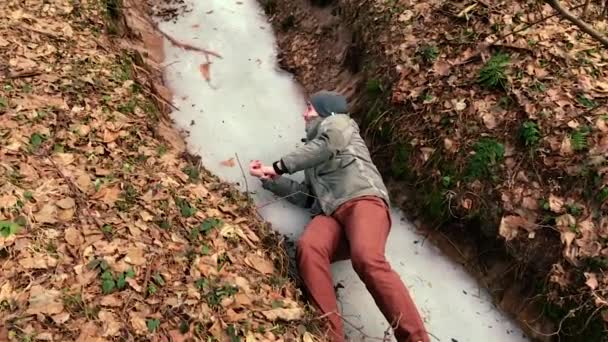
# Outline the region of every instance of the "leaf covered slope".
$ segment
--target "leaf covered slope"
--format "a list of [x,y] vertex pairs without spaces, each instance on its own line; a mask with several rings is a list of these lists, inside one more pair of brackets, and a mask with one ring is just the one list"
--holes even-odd
[[119,0],[94,1],[16,1],[0,1],[0,285],[0,340],[25,341],[35,340],[76,341],[144,340],[182,341],[188,338],[226,340],[271,340],[312,338],[304,326],[307,313],[294,285],[284,277],[282,245],[257,216],[247,200],[239,192],[208,174],[184,153],[180,137],[165,123],[154,92],[148,82],[156,70],[147,69],[139,53],[118,47],[132,45],[115,35],[124,28]]

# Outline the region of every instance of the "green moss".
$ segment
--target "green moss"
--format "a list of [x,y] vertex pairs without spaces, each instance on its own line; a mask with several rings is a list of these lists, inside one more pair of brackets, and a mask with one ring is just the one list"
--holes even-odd
[[497,166],[503,161],[505,152],[504,145],[492,138],[481,138],[474,146],[474,155],[470,158],[466,173],[468,179],[490,178],[494,178],[495,174],[494,173]]
[[400,180],[407,178],[411,174],[408,165],[410,156],[412,149],[411,145],[407,144],[399,144],[396,149],[394,154],[394,158],[391,164],[391,173],[394,178]]

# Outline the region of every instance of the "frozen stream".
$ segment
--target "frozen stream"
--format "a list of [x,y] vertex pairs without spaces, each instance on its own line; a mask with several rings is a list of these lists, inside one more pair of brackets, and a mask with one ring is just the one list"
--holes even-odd
[[[224,58],[211,58],[210,83],[204,80],[199,66],[207,60],[201,53],[183,50],[165,41],[166,65],[165,78],[174,95],[174,104],[181,109],[171,114],[178,128],[189,131],[188,143],[190,152],[201,156],[205,167],[227,181],[241,183],[244,190],[243,178],[238,165],[228,166],[221,162],[238,155],[245,169],[253,158],[269,163],[297,146],[304,135],[304,124],[301,114],[305,106],[300,90],[291,77],[276,69],[276,48],[272,30],[255,0],[208,0],[191,3],[193,11],[180,17],[177,23],[161,23],[160,28],[182,42],[217,52]],[[392,212],[394,222],[387,246],[387,257],[409,288],[425,320],[428,330],[444,342],[526,341],[522,333],[512,321],[493,306],[487,294],[479,290],[478,285],[459,265],[449,260],[431,243],[420,244],[422,237],[416,233],[412,224],[403,218],[400,211]],[[347,260],[333,265],[334,283],[340,282],[344,287],[339,292],[343,314],[351,322],[363,327],[366,334],[381,338],[388,325]],[[261,214],[281,232],[296,239],[309,219],[308,213],[283,201],[261,208]],[[257,203],[266,203],[273,200],[273,196],[261,188],[259,181],[247,175],[249,187]],[[350,340],[362,341],[360,334],[345,324]]]

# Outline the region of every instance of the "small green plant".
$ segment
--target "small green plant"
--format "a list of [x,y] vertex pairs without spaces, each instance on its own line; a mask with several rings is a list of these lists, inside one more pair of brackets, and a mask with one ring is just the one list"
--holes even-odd
[[207,256],[211,254],[211,250],[209,246],[205,244],[201,247],[201,253],[203,256]]
[[478,82],[483,86],[487,88],[491,89],[495,88],[506,89],[507,85],[507,78],[506,74],[507,68],[510,62],[510,56],[505,53],[498,53],[490,58],[484,66],[480,70],[478,78]]
[[191,241],[195,241],[202,234],[206,236],[208,235],[210,231],[223,225],[223,221],[219,219],[215,218],[206,218],[199,226],[195,227],[191,230],[190,239]]
[[452,184],[452,180],[450,176],[443,176],[442,179],[442,184],[444,188],[450,188],[450,187]]
[[148,285],[147,291],[149,295],[151,295],[156,294],[158,290],[156,286],[156,285],[151,283],[151,284]]
[[381,94],[384,90],[384,89],[381,83],[378,79],[371,79],[367,81],[366,86],[367,92],[371,95],[377,95]]
[[409,158],[411,151],[411,146],[408,144],[399,144],[396,149],[393,162],[391,164],[391,169],[392,173],[397,179],[401,179],[408,175],[408,168]]
[[594,108],[598,105],[593,100],[589,98],[584,95],[579,95],[577,99],[580,104],[587,108]]
[[2,97],[0,97],[0,110],[5,108],[8,107],[8,100],[6,98]]
[[545,92],[547,88],[546,89],[546,85],[542,82],[538,81],[535,81],[530,87],[533,91],[540,92]]
[[608,187],[603,187],[599,192],[598,196],[598,200],[603,203],[604,202],[607,200],[608,200]]
[[175,199],[176,204],[180,211],[180,214],[184,217],[191,217],[196,213],[197,209],[190,204],[185,198],[181,198],[179,197]]
[[33,133],[30,138],[30,146],[32,151],[36,151],[42,144],[46,139],[46,136],[42,134],[37,133]]
[[101,227],[101,231],[105,234],[112,235],[113,231],[113,226],[110,224],[105,224]]
[[230,342],[240,342],[241,340],[241,339],[238,335],[238,330],[234,327],[235,326],[231,324],[226,328],[226,332],[230,339]]
[[206,289],[208,287],[209,283],[207,279],[205,278],[201,278],[195,281],[195,287],[199,290],[201,291]]
[[153,277],[154,280],[156,284],[158,284],[160,286],[164,286],[165,283],[164,278],[161,274],[157,272]]
[[525,121],[520,128],[520,138],[524,145],[528,147],[536,146],[541,138],[541,134],[540,129],[537,123],[532,121]]
[[582,127],[574,132],[570,137],[571,144],[574,151],[581,151],[587,148],[588,145],[587,140],[587,136],[589,133],[589,128],[587,127]]
[[18,233],[21,228],[21,227],[18,223],[10,221],[0,221],[0,235],[3,237],[7,237],[14,234]]
[[157,319],[148,319],[146,322],[147,328],[150,333],[152,333],[156,331],[159,327],[160,325],[160,321]]
[[579,206],[575,204],[571,204],[573,205],[567,205],[567,211],[572,215],[576,217],[580,216],[583,212],[583,207]]
[[431,44],[427,44],[429,45],[424,45],[419,48],[418,53],[422,59],[425,63],[432,63],[436,61],[439,55],[439,50],[436,45]]
[[157,220],[156,222],[159,227],[163,229],[168,230],[171,228],[171,224],[170,221],[166,220],[167,219]]
[[474,146],[474,154],[469,162],[467,173],[470,178],[479,178],[483,176],[488,177],[493,175],[493,171],[496,165],[504,159],[505,150],[504,145],[491,138],[481,138]]
[[208,303],[212,306],[219,306],[223,298],[228,297],[235,295],[238,291],[238,287],[228,284],[223,285],[223,286],[215,288],[206,295]]
[[160,158],[161,157],[165,154],[166,154],[168,150],[167,145],[163,144],[162,144],[157,147],[157,154]]
[[114,275],[111,270],[108,263],[102,259],[95,259],[88,264],[88,268],[92,270],[98,268],[100,272],[100,278],[102,281],[101,285],[103,294],[109,294],[113,292],[117,289],[120,290],[124,289],[126,285],[126,278],[135,278],[135,274],[134,269],[130,268],[125,272],[123,272],[117,275]]
[[217,270],[220,271],[222,271],[221,270],[225,264],[230,262],[230,260],[226,252],[223,253],[218,255],[217,258]]
[[426,104],[426,103],[430,103],[432,102],[434,98],[433,94],[429,91],[427,90],[426,92],[425,90],[421,96],[422,101]]
[[130,114],[134,113],[137,104],[136,100],[132,99],[131,98],[128,102],[118,105],[117,110],[118,108],[118,111],[124,114]]
[[200,174],[200,173],[199,169],[195,166],[191,165],[187,165],[181,170],[186,174],[187,174],[189,178],[189,181],[193,183],[199,180]]

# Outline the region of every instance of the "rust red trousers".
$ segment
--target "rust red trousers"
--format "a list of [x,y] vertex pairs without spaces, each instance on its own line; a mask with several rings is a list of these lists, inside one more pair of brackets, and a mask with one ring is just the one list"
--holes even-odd
[[354,269],[365,284],[385,318],[395,329],[395,336],[398,341],[415,342],[428,342],[429,338],[419,313],[400,277],[391,267],[385,258],[385,246],[391,224],[390,214],[384,200],[373,196],[366,196],[351,200],[340,206],[332,216],[319,215],[313,218],[298,241],[297,246],[297,260],[300,274],[314,303],[322,313],[328,316],[332,341],[340,342],[344,341],[344,335],[342,319],[338,314],[338,307],[329,263],[350,258]]

